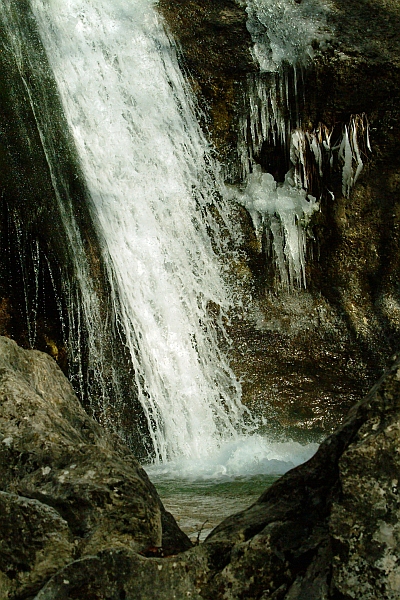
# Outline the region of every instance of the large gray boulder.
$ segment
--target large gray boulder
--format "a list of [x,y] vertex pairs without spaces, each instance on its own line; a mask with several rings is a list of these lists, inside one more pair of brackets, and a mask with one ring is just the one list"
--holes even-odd
[[179,530],[173,518],[165,511],[151,482],[128,448],[116,436],[108,434],[84,412],[69,383],[55,363],[48,355],[35,351],[21,349],[11,340],[0,336],[0,599],[28,597],[40,589],[51,575],[72,561],[108,549],[127,549],[141,554],[179,551],[190,547],[191,543]]

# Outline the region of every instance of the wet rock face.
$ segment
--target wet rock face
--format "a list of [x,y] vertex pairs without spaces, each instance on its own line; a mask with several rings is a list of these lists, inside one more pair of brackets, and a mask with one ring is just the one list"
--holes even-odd
[[[295,357],[302,356],[301,364],[321,362],[320,356],[334,356],[349,383],[344,393],[349,399],[360,398],[383,371],[400,344],[399,246],[400,216],[400,168],[398,146],[400,87],[400,10],[397,2],[390,0],[374,2],[335,0],[310,2],[303,0],[297,8],[301,11],[320,7],[326,21],[324,35],[313,43],[314,56],[303,69],[298,100],[302,129],[312,132],[322,124],[337,135],[353,114],[366,113],[369,121],[372,153],[362,152],[364,168],[349,198],[342,194],[342,174],[339,168],[310,192],[320,198],[320,211],[312,216],[306,268],[307,295],[298,294],[299,302],[294,314],[280,308],[288,299],[271,285],[272,259],[255,250],[254,237],[244,228],[245,244],[243,248],[247,270],[246,306],[251,286],[254,311],[246,315],[248,322],[246,333],[241,323],[231,333],[236,348],[234,354],[235,369],[241,376],[253,362],[260,373],[247,376],[254,379],[260,402],[271,413],[276,413],[280,426],[289,421],[274,404],[274,398],[291,396],[290,363],[286,374],[281,374],[282,362],[274,356],[275,338]],[[240,172],[236,166],[239,116],[249,110],[246,102],[247,76],[259,71],[251,56],[253,42],[246,25],[247,17],[245,1],[232,3],[235,20],[222,20],[229,3],[184,1],[173,3],[162,0],[160,7],[176,39],[181,43],[184,62],[189,68],[195,91],[209,104],[207,128],[223,163],[229,162],[228,172]],[[270,163],[288,165],[288,156],[281,156],[283,149],[265,143],[256,159],[265,168]],[[303,310],[311,296],[313,305],[328,308],[321,320],[322,328],[307,325],[308,309]],[[311,416],[310,421],[318,420],[311,395],[304,393],[299,402]],[[283,322],[287,316],[295,325],[300,319],[306,324],[301,336],[291,333]],[[333,400],[332,414],[342,418],[350,403]],[[244,398],[246,403],[254,403],[254,391],[246,382]],[[314,382],[318,395],[326,397],[326,388]],[[276,372],[282,377],[274,394],[269,392],[276,384]],[[240,355],[243,338],[246,338],[245,360]],[[295,427],[304,428],[300,417],[292,420]],[[261,339],[265,360],[264,365],[258,347]],[[321,428],[330,431],[329,418]],[[354,384],[354,363],[359,384]],[[208,41],[213,34],[214,43]]]
[[257,70],[251,55],[251,38],[246,26],[247,15],[245,9],[245,3],[232,0],[217,1],[213,0],[160,0],[158,7],[175,39],[181,46],[181,55],[183,67],[187,71],[200,105],[205,111],[203,124],[218,150],[223,162],[234,159],[236,152],[237,135],[235,131],[238,115],[242,108],[243,101],[241,87],[245,81],[248,73]]
[[[69,236],[61,222],[59,203],[71,206],[85,242],[97,254],[97,241],[88,210],[88,195],[52,74],[39,38],[29,4],[26,0],[15,2],[11,0],[2,4],[0,12],[0,27],[4,43],[0,56],[0,120],[2,132],[0,144],[0,223],[2,260],[0,266],[0,333],[12,337],[25,347],[29,347],[35,337],[29,329],[29,319],[32,329],[37,328],[35,343],[36,347],[53,355],[65,372],[67,368],[59,312],[54,295],[62,299],[62,276],[66,281],[73,271]],[[39,280],[35,311],[35,277]],[[14,46],[19,35],[22,41],[16,53]],[[45,302],[42,296],[42,288],[48,290]]]
[[238,598],[321,599],[382,598],[393,600],[399,596],[400,588],[398,553],[400,545],[398,487],[399,462],[397,448],[399,440],[400,394],[400,362],[398,361],[387,376],[376,385],[362,402],[352,410],[342,427],[323,443],[315,456],[307,463],[290,472],[266,491],[252,507],[236,516],[229,518],[211,533],[205,545],[219,544],[220,548],[230,548],[230,561],[213,579],[211,588],[224,598]]
[[[280,600],[378,600],[396,600],[400,592],[400,523],[399,486],[400,359],[392,369],[350,413],[341,427],[321,445],[315,457],[278,480],[249,508],[224,520],[201,545],[193,547],[163,509],[155,491],[137,462],[117,438],[110,437],[86,417],[63,375],[48,356],[35,351],[23,351],[6,338],[0,338],[0,462],[2,489],[0,493],[0,598],[52,600],[83,598],[90,600],[138,600],[195,598],[205,600],[269,599]],[[167,556],[161,557],[161,542]]]
[[[139,450],[141,433],[136,433],[143,421],[124,343],[117,342],[110,332],[92,345],[85,327],[83,290],[79,283],[84,279],[92,285],[91,295],[103,322],[113,323],[109,283],[102,260],[99,242],[92,219],[89,195],[72,135],[63,110],[56,83],[38,32],[29,0],[4,0],[0,6],[0,29],[3,42],[0,55],[0,335],[9,336],[24,348],[34,348],[49,353],[73,382],[87,410],[109,424],[110,429],[124,431],[125,439]],[[125,406],[121,408],[118,415],[109,416],[104,406],[104,394],[108,394],[109,404],[118,401],[117,396],[126,398]],[[98,377],[91,358],[92,349],[98,345],[104,358],[102,377]],[[118,364],[118,380],[110,365]]]
[[[371,410],[368,420],[360,428],[349,446],[340,458],[339,467],[341,486],[341,496],[333,502],[329,525],[334,550],[332,576],[333,586],[346,597],[354,598],[356,590],[359,596],[368,600],[376,598],[379,589],[382,598],[397,598],[400,592],[400,564],[398,558],[400,539],[399,481],[400,463],[398,448],[400,431],[399,422],[399,412],[400,368],[398,364],[392,375],[375,392],[375,401],[365,405],[362,410]],[[373,409],[379,407],[378,415]]]
[[180,531],[171,515],[167,514],[146,474],[129,451],[116,436],[107,435],[82,409],[69,383],[50,357],[37,351],[24,351],[8,338],[0,338],[0,572],[0,598],[26,597],[38,591],[49,577],[66,564],[108,548],[125,548],[139,553],[175,552],[190,547],[190,542]]
[[322,122],[331,127],[334,123],[345,122],[350,114],[366,113],[369,121],[372,153],[363,155],[365,165],[360,177],[349,198],[342,196],[340,177],[333,178],[329,185],[335,196],[335,202],[323,201],[321,213],[315,215],[313,228],[320,259],[310,261],[309,280],[311,288],[322,292],[325,297],[342,311],[351,332],[357,340],[370,367],[383,368],[390,354],[396,352],[400,342],[399,295],[397,276],[399,269],[399,183],[400,166],[396,131],[399,127],[400,75],[400,44],[397,32],[400,25],[400,10],[398,4],[389,0],[375,3],[355,2],[347,3],[342,0],[334,0],[328,23],[333,32],[329,49],[317,50],[315,60],[306,76],[307,110],[312,124]]

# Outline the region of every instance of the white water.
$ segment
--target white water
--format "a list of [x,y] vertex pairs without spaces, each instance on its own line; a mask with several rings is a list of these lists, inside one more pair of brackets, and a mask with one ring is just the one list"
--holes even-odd
[[261,71],[270,72],[279,71],[284,62],[294,66],[304,64],[314,55],[313,45],[316,43],[322,47],[330,42],[332,34],[327,25],[327,17],[332,8],[326,0],[309,0],[297,3],[293,0],[247,0],[248,21],[247,26],[254,42],[253,53],[260,66]]
[[263,435],[256,434],[249,436],[239,436],[234,440],[222,444],[218,451],[212,455],[197,461],[184,458],[145,468],[150,477],[154,480],[163,478],[189,480],[234,480],[239,477],[249,477],[257,475],[281,475],[311,458],[318,448],[318,443],[309,443],[304,445],[294,441],[274,441]]
[[41,36],[57,81],[66,115],[74,136],[92,200],[92,213],[103,246],[102,250],[112,289],[115,317],[126,339],[140,400],[148,420],[156,458],[163,461],[179,456],[204,457],[217,451],[222,441],[235,438],[241,427],[245,410],[240,401],[240,387],[217,343],[217,331],[206,310],[210,301],[225,310],[229,304],[218,261],[213,251],[208,230],[218,242],[219,233],[213,218],[202,209],[216,201],[218,174],[208,154],[208,148],[195,118],[191,93],[180,72],[174,52],[151,2],[146,0],[30,0]]
[[[10,0],[3,0],[0,4],[1,21],[5,24],[3,41],[13,52],[14,58],[30,104],[47,162],[58,210],[63,223],[65,234],[73,251],[71,261],[74,266],[74,281],[69,280],[72,274],[63,272],[63,264],[60,268],[64,296],[68,299],[67,327],[64,321],[61,301],[58,297],[50,264],[38,242],[32,248],[23,241],[23,224],[15,213],[14,218],[24,283],[26,313],[29,342],[33,348],[36,340],[36,317],[40,261],[44,259],[52,279],[66,344],[69,350],[70,376],[76,390],[80,390],[82,398],[85,388],[90,382],[84,381],[85,377],[82,368],[82,333],[81,314],[85,321],[87,348],[87,370],[97,374],[96,389],[96,402],[105,408],[108,401],[105,381],[102,376],[105,364],[103,345],[107,337],[106,324],[101,322],[99,301],[94,288],[82,238],[77,221],[74,214],[73,203],[70,195],[68,182],[64,180],[58,167],[59,160],[57,142],[53,135],[53,123],[54,115],[49,106],[48,96],[38,85],[33,92],[34,86],[27,75],[29,68],[25,63],[29,63],[33,72],[42,66],[35,51],[31,53],[26,39],[26,32],[22,29],[16,8]],[[24,272],[23,263],[28,262],[27,255],[30,251],[34,269],[34,292],[31,297],[28,288],[27,276]],[[68,328],[68,340],[65,333]],[[46,69],[42,74],[46,77]],[[28,45],[28,51],[23,47]]]

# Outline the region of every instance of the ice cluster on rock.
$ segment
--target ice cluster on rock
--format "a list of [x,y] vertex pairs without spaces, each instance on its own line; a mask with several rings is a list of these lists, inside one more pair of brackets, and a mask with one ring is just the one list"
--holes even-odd
[[319,209],[319,205],[315,197],[307,194],[306,190],[295,185],[291,170],[286,176],[284,184],[278,184],[270,173],[263,173],[260,165],[254,165],[253,172],[249,175],[246,188],[238,198],[239,202],[244,205],[251,215],[261,250],[263,233],[270,237],[270,244],[281,283],[289,289],[306,285],[305,272],[306,235],[305,226],[313,212]]
[[327,25],[327,16],[330,11],[329,5],[318,0],[309,0],[305,2],[296,2],[292,0],[247,0],[247,7],[248,19],[247,26],[254,42],[253,53],[260,66],[261,71],[268,72],[274,72],[279,70],[284,62],[293,65],[305,64],[314,53],[314,45],[324,46],[329,42],[331,35]]

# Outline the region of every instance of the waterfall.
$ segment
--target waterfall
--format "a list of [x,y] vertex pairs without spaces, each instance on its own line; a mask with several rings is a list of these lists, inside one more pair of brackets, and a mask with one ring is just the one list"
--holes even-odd
[[[8,236],[12,237],[18,266],[11,268],[22,276],[28,343],[32,348],[36,345],[38,308],[45,276],[48,286],[47,295],[54,295],[65,344],[68,348],[70,379],[82,399],[92,395],[96,397],[96,404],[104,409],[109,401],[109,392],[105,376],[107,338],[108,334],[107,325],[102,319],[101,302],[95,290],[96,283],[85,249],[90,243],[91,228],[86,219],[86,211],[78,205],[85,197],[68,132],[64,132],[66,124],[54,98],[54,84],[36,31],[32,26],[32,15],[27,4],[21,0],[4,0],[0,5],[0,17],[2,28],[2,51],[9,77],[4,86],[15,106],[16,123],[7,123],[2,133],[2,144],[16,145],[13,151],[22,153],[18,161],[11,159],[10,169],[15,187],[20,196],[14,206],[8,207]],[[44,157],[44,165],[34,153],[38,149],[29,126],[29,109]],[[9,133],[8,126],[15,126],[15,138],[21,136],[27,149],[25,153]],[[47,185],[41,169],[46,170],[51,189]],[[6,110],[7,94],[5,92],[2,108]],[[83,352],[85,356],[86,374],[83,368]],[[31,178],[29,168],[35,173]],[[72,176],[77,183],[71,183]],[[18,165],[23,167],[19,173]],[[43,189],[37,189],[43,183]],[[54,256],[58,258],[57,265]]]
[[[231,302],[214,248],[225,246],[216,221],[224,219],[224,205],[218,171],[196,119],[192,94],[178,66],[176,53],[150,0],[31,0],[31,6],[56,80],[66,116],[75,141],[91,199],[91,211],[102,249],[102,258],[108,273],[115,320],[128,349],[140,401],[146,416],[154,448],[154,459],[163,461],[181,456],[200,457],[214,452],[224,440],[234,440],[245,411],[240,399],[240,386],[219,346],[219,338],[224,335],[222,319]],[[219,308],[219,318],[210,316],[210,306]]]

